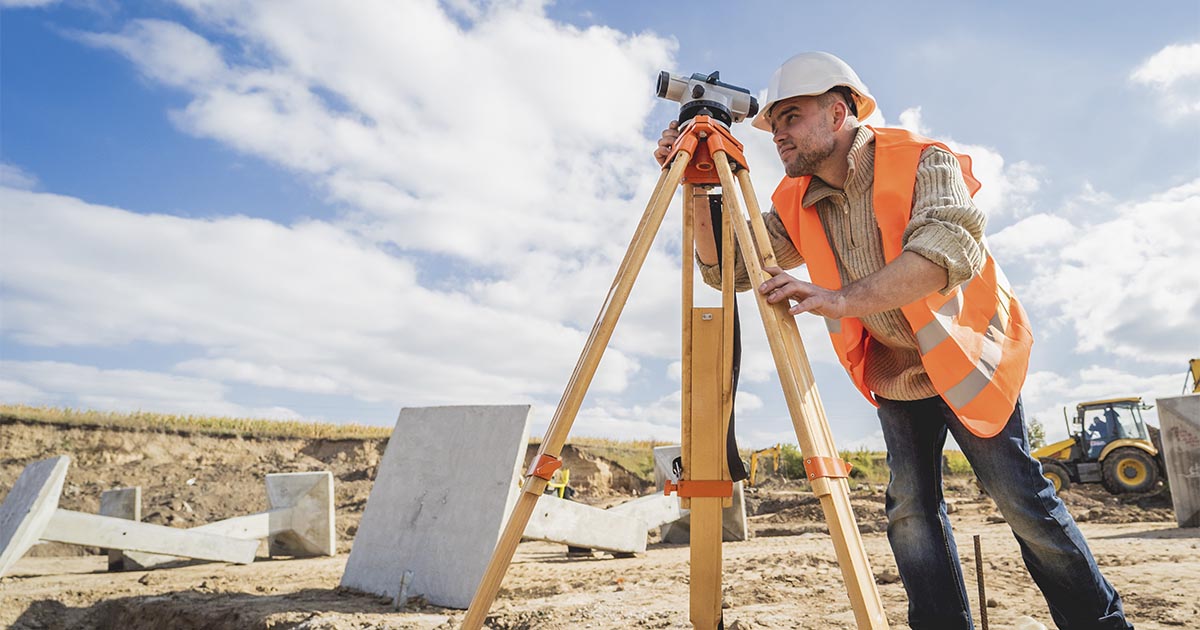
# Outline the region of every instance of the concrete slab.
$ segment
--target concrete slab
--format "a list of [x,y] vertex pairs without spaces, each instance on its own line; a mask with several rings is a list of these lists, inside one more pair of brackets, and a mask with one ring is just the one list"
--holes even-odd
[[[141,521],[141,487],[128,487],[105,491],[101,494],[99,515],[136,521]],[[132,563],[127,563],[125,553],[119,549],[107,549],[108,571],[122,571],[127,570],[126,564],[130,564],[129,569],[133,569]]]
[[1163,450],[1173,505],[1179,527],[1200,527],[1200,395],[1194,394],[1174,397],[1158,398],[1157,403]]
[[[745,540],[750,536],[746,516],[743,482],[735,482],[732,505],[722,511],[723,540],[727,542]],[[666,479],[674,479],[671,464],[681,453],[681,445],[655,447],[654,452],[656,485],[661,489]],[[690,542],[690,514],[688,510],[681,510],[682,518],[662,526],[661,535],[663,542],[682,544]]]
[[679,498],[673,495],[669,496],[659,493],[639,497],[618,505],[608,508],[608,512],[615,513],[635,518],[642,522],[647,532],[678,520],[688,511],[681,509]]
[[632,516],[597,508],[549,495],[541,495],[524,532],[523,538],[559,543],[575,547],[583,547],[619,553],[645,553],[647,528],[643,522]]
[[464,609],[468,607],[520,491],[512,481],[523,461],[529,434],[529,405],[413,408],[402,409],[377,473],[340,585],[395,599],[408,571],[407,592],[412,596],[421,595],[435,605]]
[[30,463],[23,471],[0,505],[0,576],[4,575],[12,565],[26,553],[30,547],[38,541],[56,510],[70,460],[66,455]]
[[246,564],[253,562],[258,546],[258,540],[244,540],[216,534],[150,524],[117,518],[59,509],[54,512],[41,535],[42,540],[72,544],[164,554],[206,560]]

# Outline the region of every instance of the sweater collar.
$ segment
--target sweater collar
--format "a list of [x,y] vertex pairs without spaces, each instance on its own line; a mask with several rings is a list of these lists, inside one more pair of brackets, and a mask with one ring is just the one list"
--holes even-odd
[[873,149],[874,133],[871,129],[864,125],[860,125],[856,130],[856,134],[849,151],[847,158],[849,168],[844,189],[835,188],[816,176],[811,177],[810,183],[802,201],[803,207],[811,207],[819,201],[834,195],[849,190],[858,190],[870,183],[871,175],[872,156],[869,152]]

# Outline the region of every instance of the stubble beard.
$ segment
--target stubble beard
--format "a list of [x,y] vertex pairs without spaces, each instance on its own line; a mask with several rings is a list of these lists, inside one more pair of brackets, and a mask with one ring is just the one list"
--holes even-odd
[[792,178],[813,175],[824,161],[833,155],[835,148],[835,142],[830,138],[823,146],[816,146],[807,151],[801,150],[800,146],[795,148],[795,154],[791,160],[784,163],[785,171],[788,177]]

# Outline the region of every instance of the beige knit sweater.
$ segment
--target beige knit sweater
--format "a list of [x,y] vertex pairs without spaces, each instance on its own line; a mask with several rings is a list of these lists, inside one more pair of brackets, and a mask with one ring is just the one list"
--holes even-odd
[[[903,249],[919,254],[948,270],[947,293],[980,271],[984,260],[983,234],[987,217],[975,207],[954,154],[937,147],[928,147],[921,156],[914,190],[912,215],[902,239]],[[875,147],[873,132],[864,126],[858,129],[848,157],[849,171],[844,189],[838,190],[814,176],[803,200],[804,207],[815,205],[836,258],[843,285],[859,280],[886,265],[872,200]],[[899,308],[862,317],[862,321],[874,343],[868,345],[865,377],[867,386],[881,397],[896,400],[915,400],[938,395],[921,363],[915,336]],[[804,263],[791,241],[774,207],[763,216],[780,266],[788,270]],[[739,292],[750,288],[739,250],[735,258],[735,287]],[[705,265],[697,261],[706,284],[720,287],[720,265]]]

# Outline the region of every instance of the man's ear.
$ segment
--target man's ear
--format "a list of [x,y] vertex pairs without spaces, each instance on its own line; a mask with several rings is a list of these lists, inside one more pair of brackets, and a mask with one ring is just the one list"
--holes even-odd
[[834,106],[831,111],[833,127],[834,131],[840,131],[846,123],[849,113],[848,107],[842,99],[835,99]]

